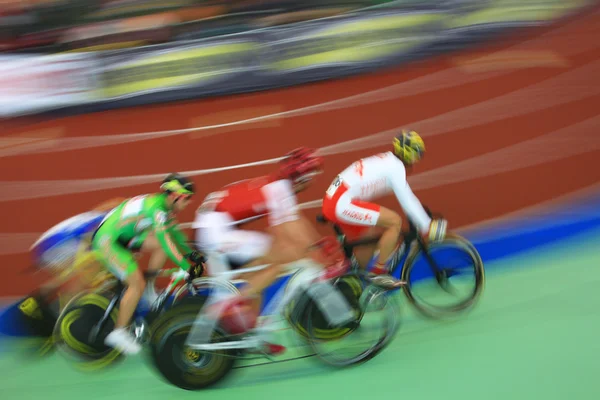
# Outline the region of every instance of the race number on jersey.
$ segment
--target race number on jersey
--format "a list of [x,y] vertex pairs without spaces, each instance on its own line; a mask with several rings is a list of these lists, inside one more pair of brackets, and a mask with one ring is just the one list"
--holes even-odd
[[330,198],[332,197],[342,182],[340,175],[337,175],[326,191],[327,196]]

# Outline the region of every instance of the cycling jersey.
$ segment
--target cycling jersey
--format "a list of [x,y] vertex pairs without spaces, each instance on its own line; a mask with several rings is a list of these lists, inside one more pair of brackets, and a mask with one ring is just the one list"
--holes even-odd
[[277,180],[267,176],[241,181],[224,187],[220,190],[209,194],[198,209],[192,227],[196,229],[196,240],[201,250],[220,259],[220,262],[214,262],[209,266],[211,274],[216,274],[228,269],[228,265],[242,265],[266,254],[271,247],[272,239],[268,234],[262,232],[236,229],[236,226],[253,219],[266,217],[270,226],[274,226],[299,219],[298,208],[295,194],[290,180]]
[[98,252],[105,263],[117,277],[124,278],[137,269],[137,265],[129,250],[122,244],[136,242],[139,246],[149,232],[154,231],[161,246],[171,260],[182,269],[187,270],[191,265],[180,252],[191,253],[192,249],[186,243],[186,236],[177,228],[175,219],[166,206],[165,197],[162,193],[152,195],[140,195],[127,200],[111,211],[101,223],[92,240],[92,248]]
[[[210,193],[198,209],[198,214],[212,211],[226,213],[237,224],[256,217],[267,216],[271,226],[298,219],[298,209],[295,195],[290,180],[274,180],[267,176],[241,181],[225,186],[221,190]],[[200,222],[196,221],[195,226]]]
[[326,191],[323,201],[322,211],[327,218],[339,224],[348,231],[358,235],[363,232],[365,227],[375,226],[379,217],[380,206],[368,201],[393,193],[408,216],[420,232],[428,232],[431,220],[410,188],[406,179],[406,170],[404,165],[391,151],[364,158],[355,162],[342,171],[334,180]]

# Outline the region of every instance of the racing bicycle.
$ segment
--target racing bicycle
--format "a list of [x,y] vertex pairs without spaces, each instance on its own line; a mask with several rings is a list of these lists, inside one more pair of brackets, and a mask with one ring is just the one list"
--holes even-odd
[[[422,239],[413,223],[409,221],[409,229],[402,232],[402,242],[398,251],[393,256],[388,269],[391,274],[405,283],[402,288],[410,303],[423,315],[430,318],[439,318],[456,315],[473,308],[481,296],[485,285],[485,275],[484,264],[476,248],[469,240],[455,233],[448,233],[443,241],[427,243]],[[352,271],[362,279],[369,280],[361,269],[354,254],[354,249],[360,246],[377,244],[381,236],[372,236],[351,241],[347,239],[340,226],[326,219],[323,215],[319,214],[316,218],[319,223],[331,225],[346,255],[351,260]],[[424,207],[429,216],[434,216],[428,208]],[[442,217],[439,213],[436,217]]]
[[[114,364],[123,358],[123,354],[118,350],[104,344],[104,339],[113,330],[118,314],[118,306],[126,288],[122,282],[113,277],[106,280],[102,285],[82,292],[75,296],[63,307],[54,326],[52,336],[53,344],[58,351],[72,361],[72,365],[82,371],[89,371],[101,369]],[[136,338],[142,343],[146,343],[153,324],[163,315],[165,310],[176,305],[200,304],[205,300],[201,297],[194,297],[196,292],[192,280],[203,274],[204,268],[202,262],[191,266],[185,279],[179,272],[179,267],[164,271],[161,276],[171,276],[169,284],[158,296],[156,300],[150,305],[141,300],[136,309],[133,322],[130,329]]]
[[[152,330],[150,341],[152,361],[159,373],[170,383],[187,390],[197,390],[213,386],[227,377],[234,368],[242,367],[237,363],[249,360],[272,358],[268,353],[260,350],[279,321],[286,320],[297,334],[297,338],[313,352],[320,360],[331,366],[342,367],[363,363],[373,358],[387,346],[399,328],[399,320],[394,298],[382,295],[382,291],[369,284],[359,288],[358,292],[352,290],[352,280],[348,280],[350,264],[346,259],[344,271],[333,277],[324,278],[303,264],[307,260],[289,264],[289,268],[296,271],[277,290],[260,313],[258,327],[234,335],[216,320],[206,319],[201,307],[195,311],[185,310],[176,306],[165,312],[160,324],[156,324]],[[238,294],[239,292],[233,282],[235,277],[250,269],[232,270],[226,276],[197,278],[192,282],[202,297],[206,299],[216,292]],[[330,299],[336,294],[342,294],[343,301],[337,303],[328,301],[326,309],[321,308],[319,299]],[[346,314],[347,318],[332,322],[327,313],[339,316]],[[367,341],[353,345],[353,339]],[[254,270],[262,269],[266,266],[257,266]],[[212,258],[208,256],[208,266]],[[204,302],[205,307],[211,302]]]

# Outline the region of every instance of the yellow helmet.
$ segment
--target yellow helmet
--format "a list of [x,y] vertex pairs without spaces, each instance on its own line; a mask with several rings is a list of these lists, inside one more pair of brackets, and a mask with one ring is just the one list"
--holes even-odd
[[422,157],[425,151],[424,141],[416,131],[407,131],[403,130],[401,134],[395,137],[393,141],[394,154],[407,165],[413,164],[419,161]]

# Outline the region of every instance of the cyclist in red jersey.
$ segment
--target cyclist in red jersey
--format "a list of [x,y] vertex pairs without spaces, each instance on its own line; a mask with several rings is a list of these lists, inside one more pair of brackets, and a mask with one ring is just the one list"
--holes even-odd
[[[315,176],[322,172],[323,160],[315,155],[313,149],[301,148],[288,153],[280,163],[278,170],[268,175],[233,183],[209,194],[197,210],[195,220],[192,226],[196,231],[196,240],[201,250],[218,262],[207,265],[209,274],[216,275],[229,269],[232,264],[246,266],[269,265],[248,278],[239,298],[226,300],[234,304],[242,299],[260,298],[262,291],[276,280],[285,264],[305,258],[312,258],[328,265],[327,254],[323,254],[319,245],[322,238],[315,228],[299,211],[296,194],[306,188]],[[267,218],[268,224],[267,233],[242,229],[238,225],[259,218]]]

